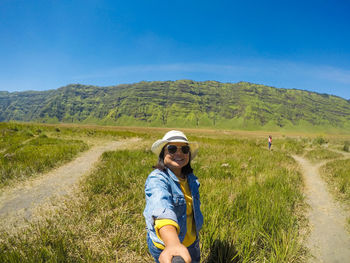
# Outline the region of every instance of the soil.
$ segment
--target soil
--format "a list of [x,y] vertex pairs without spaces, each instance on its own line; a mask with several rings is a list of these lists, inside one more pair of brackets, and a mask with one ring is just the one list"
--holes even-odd
[[91,172],[95,165],[104,151],[112,151],[134,143],[139,139],[129,139],[131,140],[101,142],[87,151],[80,154],[77,158],[70,162],[36,178],[22,183],[16,187],[5,190],[0,197],[0,228],[8,230],[31,220],[35,211],[41,206],[47,206],[53,201],[63,196],[68,197],[74,190],[81,177]]
[[[295,160],[299,163],[302,169],[304,178],[306,200],[310,207],[308,216],[311,230],[308,240],[307,245],[311,253],[311,257],[309,262],[341,263],[350,262],[350,236],[346,229],[346,213],[347,209],[341,204],[335,201],[328,191],[326,184],[320,176],[319,172],[319,168],[324,165],[326,161],[316,164],[312,163],[300,156],[293,156]],[[342,152],[345,158],[349,158],[350,156]]]

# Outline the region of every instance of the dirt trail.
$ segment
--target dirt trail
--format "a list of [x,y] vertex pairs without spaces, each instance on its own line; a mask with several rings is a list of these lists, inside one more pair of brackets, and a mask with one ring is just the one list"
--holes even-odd
[[76,159],[33,180],[26,182],[15,188],[7,190],[0,195],[0,221],[7,222],[5,224],[14,223],[18,220],[23,219],[27,220],[31,219],[34,210],[38,207],[49,202],[51,198],[56,198],[69,193],[74,189],[74,186],[84,174],[88,173],[92,169],[99,159],[103,152],[108,151],[115,150],[129,143],[134,143],[139,139],[130,139],[128,140],[103,142],[105,143],[93,147],[89,150],[79,155]]
[[311,231],[307,245],[313,256],[309,262],[318,262],[333,263],[337,262],[341,263],[350,262],[350,236],[346,230],[346,217],[345,208],[341,207],[341,204],[334,201],[327,189],[326,183],[321,178],[319,172],[319,168],[325,164],[326,162],[315,164],[310,163],[309,161],[299,156],[293,156],[296,161],[301,165],[304,178],[306,195],[307,201],[310,206],[309,219],[311,227]]

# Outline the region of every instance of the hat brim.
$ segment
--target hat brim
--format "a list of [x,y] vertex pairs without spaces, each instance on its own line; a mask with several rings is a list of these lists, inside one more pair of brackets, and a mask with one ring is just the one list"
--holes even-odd
[[193,160],[197,154],[199,147],[198,143],[196,142],[189,142],[184,140],[178,139],[180,140],[172,140],[170,141],[164,140],[160,139],[162,140],[158,140],[154,143],[153,144],[151,148],[151,151],[158,156],[159,156],[164,146],[169,143],[174,142],[180,142],[188,144],[190,146],[191,156],[191,160]]

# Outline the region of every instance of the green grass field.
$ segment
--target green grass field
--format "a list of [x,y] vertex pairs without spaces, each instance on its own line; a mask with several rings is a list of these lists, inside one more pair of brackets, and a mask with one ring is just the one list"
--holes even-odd
[[[347,204],[347,206],[350,206],[350,158],[345,160],[336,160],[328,163],[322,167],[321,172],[322,176],[328,184],[331,191],[338,200]],[[350,233],[350,215],[347,220],[348,229]]]
[[331,185],[334,191],[344,200],[345,200],[350,203],[350,172],[349,174],[350,168],[350,160],[348,159],[346,160],[338,160],[328,163],[323,167],[322,172],[323,175],[328,181]]
[[313,162],[317,162],[323,160],[330,160],[342,157],[342,156],[340,153],[334,152],[330,150],[321,148],[318,147],[309,151],[305,154],[305,157]]
[[[304,215],[306,207],[302,191],[303,183],[298,167],[289,154],[301,154],[313,139],[281,136],[275,136],[272,152],[268,150],[265,135],[244,133],[197,130],[186,130],[186,136],[200,143],[200,151],[193,163],[194,172],[201,182],[200,190],[204,225],[200,235],[203,262],[305,262],[307,251],[303,242],[307,223]],[[142,141],[135,147],[125,150],[104,153],[98,166],[81,184],[79,194],[54,213],[49,213],[19,232],[13,233],[2,232],[0,239],[0,262],[153,262],[147,251],[145,224],[142,214],[144,207],[144,183],[157,159],[149,150],[152,143],[164,134],[164,129],[149,128],[115,128],[38,126],[53,140],[54,133],[59,133],[61,140],[72,140],[80,137],[83,142],[87,137],[110,138],[140,137]]]
[[88,149],[88,145],[80,140],[67,140],[56,138],[48,137],[41,129],[33,127],[28,127],[21,125],[7,125],[1,124],[0,129],[1,136],[0,145],[0,189],[14,181],[25,180],[34,175],[47,171],[64,163],[74,158],[78,153]]
[[68,127],[64,126],[60,127],[49,125],[10,123],[0,123],[0,189],[12,183],[22,181],[59,166],[71,160],[81,152],[87,150],[91,144],[91,141],[104,139],[105,140],[132,137],[136,137],[135,133],[128,131],[116,131],[90,128],[86,127]]

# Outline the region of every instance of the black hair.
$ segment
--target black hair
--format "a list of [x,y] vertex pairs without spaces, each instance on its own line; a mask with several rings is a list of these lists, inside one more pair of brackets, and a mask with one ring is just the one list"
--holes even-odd
[[[167,167],[166,166],[164,163],[164,153],[165,145],[162,149],[162,150],[159,155],[157,164],[153,166],[153,168],[158,169],[162,171],[165,171]],[[189,152],[189,162],[181,169],[181,173],[186,176],[189,174],[193,173],[193,170],[191,166],[191,152]]]

